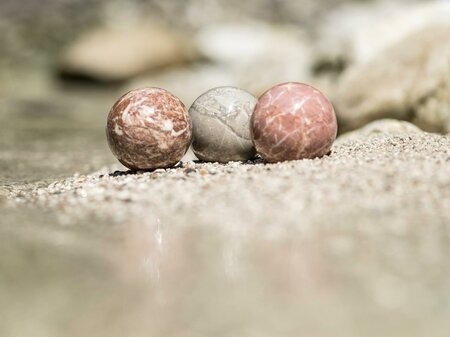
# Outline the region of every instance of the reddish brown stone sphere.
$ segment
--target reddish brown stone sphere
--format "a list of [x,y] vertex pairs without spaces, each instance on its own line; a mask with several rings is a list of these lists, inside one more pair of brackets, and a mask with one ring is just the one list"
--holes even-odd
[[192,137],[192,123],[184,105],[179,99],[164,89],[148,87],[131,91],[124,95],[115,103],[110,112],[107,119],[106,133],[110,149],[122,164],[133,170],[145,170],[170,167],[179,162],[189,148]]
[[308,158],[321,157],[329,152],[337,134],[337,125],[336,116],[332,105],[326,97],[318,90],[308,85],[300,83],[284,83],[273,87],[264,93],[259,99],[251,118],[250,126],[253,143],[258,153],[268,162],[275,162]]

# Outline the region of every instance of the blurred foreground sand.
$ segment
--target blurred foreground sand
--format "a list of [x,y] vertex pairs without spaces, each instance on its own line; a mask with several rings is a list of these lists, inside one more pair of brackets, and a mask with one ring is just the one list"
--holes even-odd
[[306,335],[311,336],[445,336],[449,329],[450,299],[450,265],[448,261],[450,242],[450,137],[424,133],[411,127],[399,132],[393,131],[356,134],[337,141],[331,155],[320,159],[272,164],[258,162],[220,164],[187,162],[176,168],[144,173],[108,175],[121,167],[113,166],[91,175],[79,175],[50,183],[18,184],[3,187],[0,258],[0,297],[3,301],[0,331],[2,336],[232,336]]

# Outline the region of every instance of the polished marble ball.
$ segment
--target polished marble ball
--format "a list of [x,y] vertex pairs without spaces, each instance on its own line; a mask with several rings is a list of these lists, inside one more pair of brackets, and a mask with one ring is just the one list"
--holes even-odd
[[268,162],[276,162],[309,158],[321,157],[329,152],[337,134],[337,122],[335,112],[331,103],[320,91],[306,84],[292,82],[276,85],[264,93],[259,99],[251,119],[250,126],[253,142],[258,153]]
[[124,95],[115,103],[110,112],[107,119],[106,134],[110,149],[121,163],[132,170],[147,170],[170,167],[178,163],[187,151],[190,145],[192,137],[192,124],[191,119],[183,103],[175,96],[164,89],[153,87],[147,87],[130,91]]
[[256,153],[250,136],[249,121],[257,101],[255,97],[249,93],[239,88],[226,86],[212,89],[206,92],[196,99],[189,110],[193,123],[193,151],[198,158],[205,161],[219,162],[238,161],[248,160],[254,157]]

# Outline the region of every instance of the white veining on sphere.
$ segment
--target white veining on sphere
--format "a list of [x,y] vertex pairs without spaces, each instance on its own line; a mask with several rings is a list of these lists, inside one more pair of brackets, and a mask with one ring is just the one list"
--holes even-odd
[[114,127],[114,131],[117,135],[121,136],[123,135],[123,131],[121,127],[116,123],[115,123]]
[[187,126],[182,129],[178,130],[180,131],[174,131],[176,130],[172,128],[170,131],[172,132],[170,133],[172,137],[178,137],[190,131],[191,129],[190,123],[187,120],[186,123]]
[[301,101],[296,102],[293,106],[293,107],[290,111],[291,114],[295,114],[296,111],[301,109],[306,101],[310,99],[310,97],[309,96],[305,96]]
[[141,106],[147,99],[147,97],[144,97],[138,100],[135,98],[131,98],[131,103],[127,105],[123,112],[122,113],[122,119],[125,125],[126,124],[131,124],[136,121],[132,120],[136,118],[133,116],[133,112]]
[[151,116],[155,114],[155,108],[150,106],[145,105],[140,107],[139,107],[141,115],[143,115],[144,118],[147,117]]
[[129,113],[132,107],[132,104],[128,105],[127,106],[123,112],[122,111],[121,117],[124,124],[130,124],[130,120]]
[[333,108],[331,104],[327,104],[327,99],[317,90],[307,85],[298,83],[285,83],[272,88],[261,97],[256,108],[252,120],[252,130],[255,135],[254,142],[257,150],[266,160],[273,161],[312,158],[325,155],[329,150],[336,135],[337,126]]
[[298,131],[296,130],[294,130],[290,132],[285,135],[279,140],[277,141],[273,147],[277,147],[279,146],[294,133]]
[[154,88],[144,88],[135,90],[127,94],[115,104],[108,117],[107,130],[107,137],[111,150],[120,162],[131,169],[140,169],[145,170],[149,169],[170,167],[178,162],[186,152],[191,142],[192,136],[192,129],[190,117],[181,101],[165,90]]
[[162,123],[162,129],[165,131],[172,131],[173,129],[173,125],[172,121],[168,120],[164,120]]

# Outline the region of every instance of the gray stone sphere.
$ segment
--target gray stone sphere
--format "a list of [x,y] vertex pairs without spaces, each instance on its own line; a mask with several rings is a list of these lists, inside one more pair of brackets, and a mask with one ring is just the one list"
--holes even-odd
[[210,90],[198,97],[189,109],[193,125],[193,141],[192,145],[194,153],[200,160],[217,162],[240,161],[251,159],[255,156],[256,152],[252,143],[250,135],[249,121],[257,101],[255,97],[249,93],[241,89],[233,87],[219,87]]

